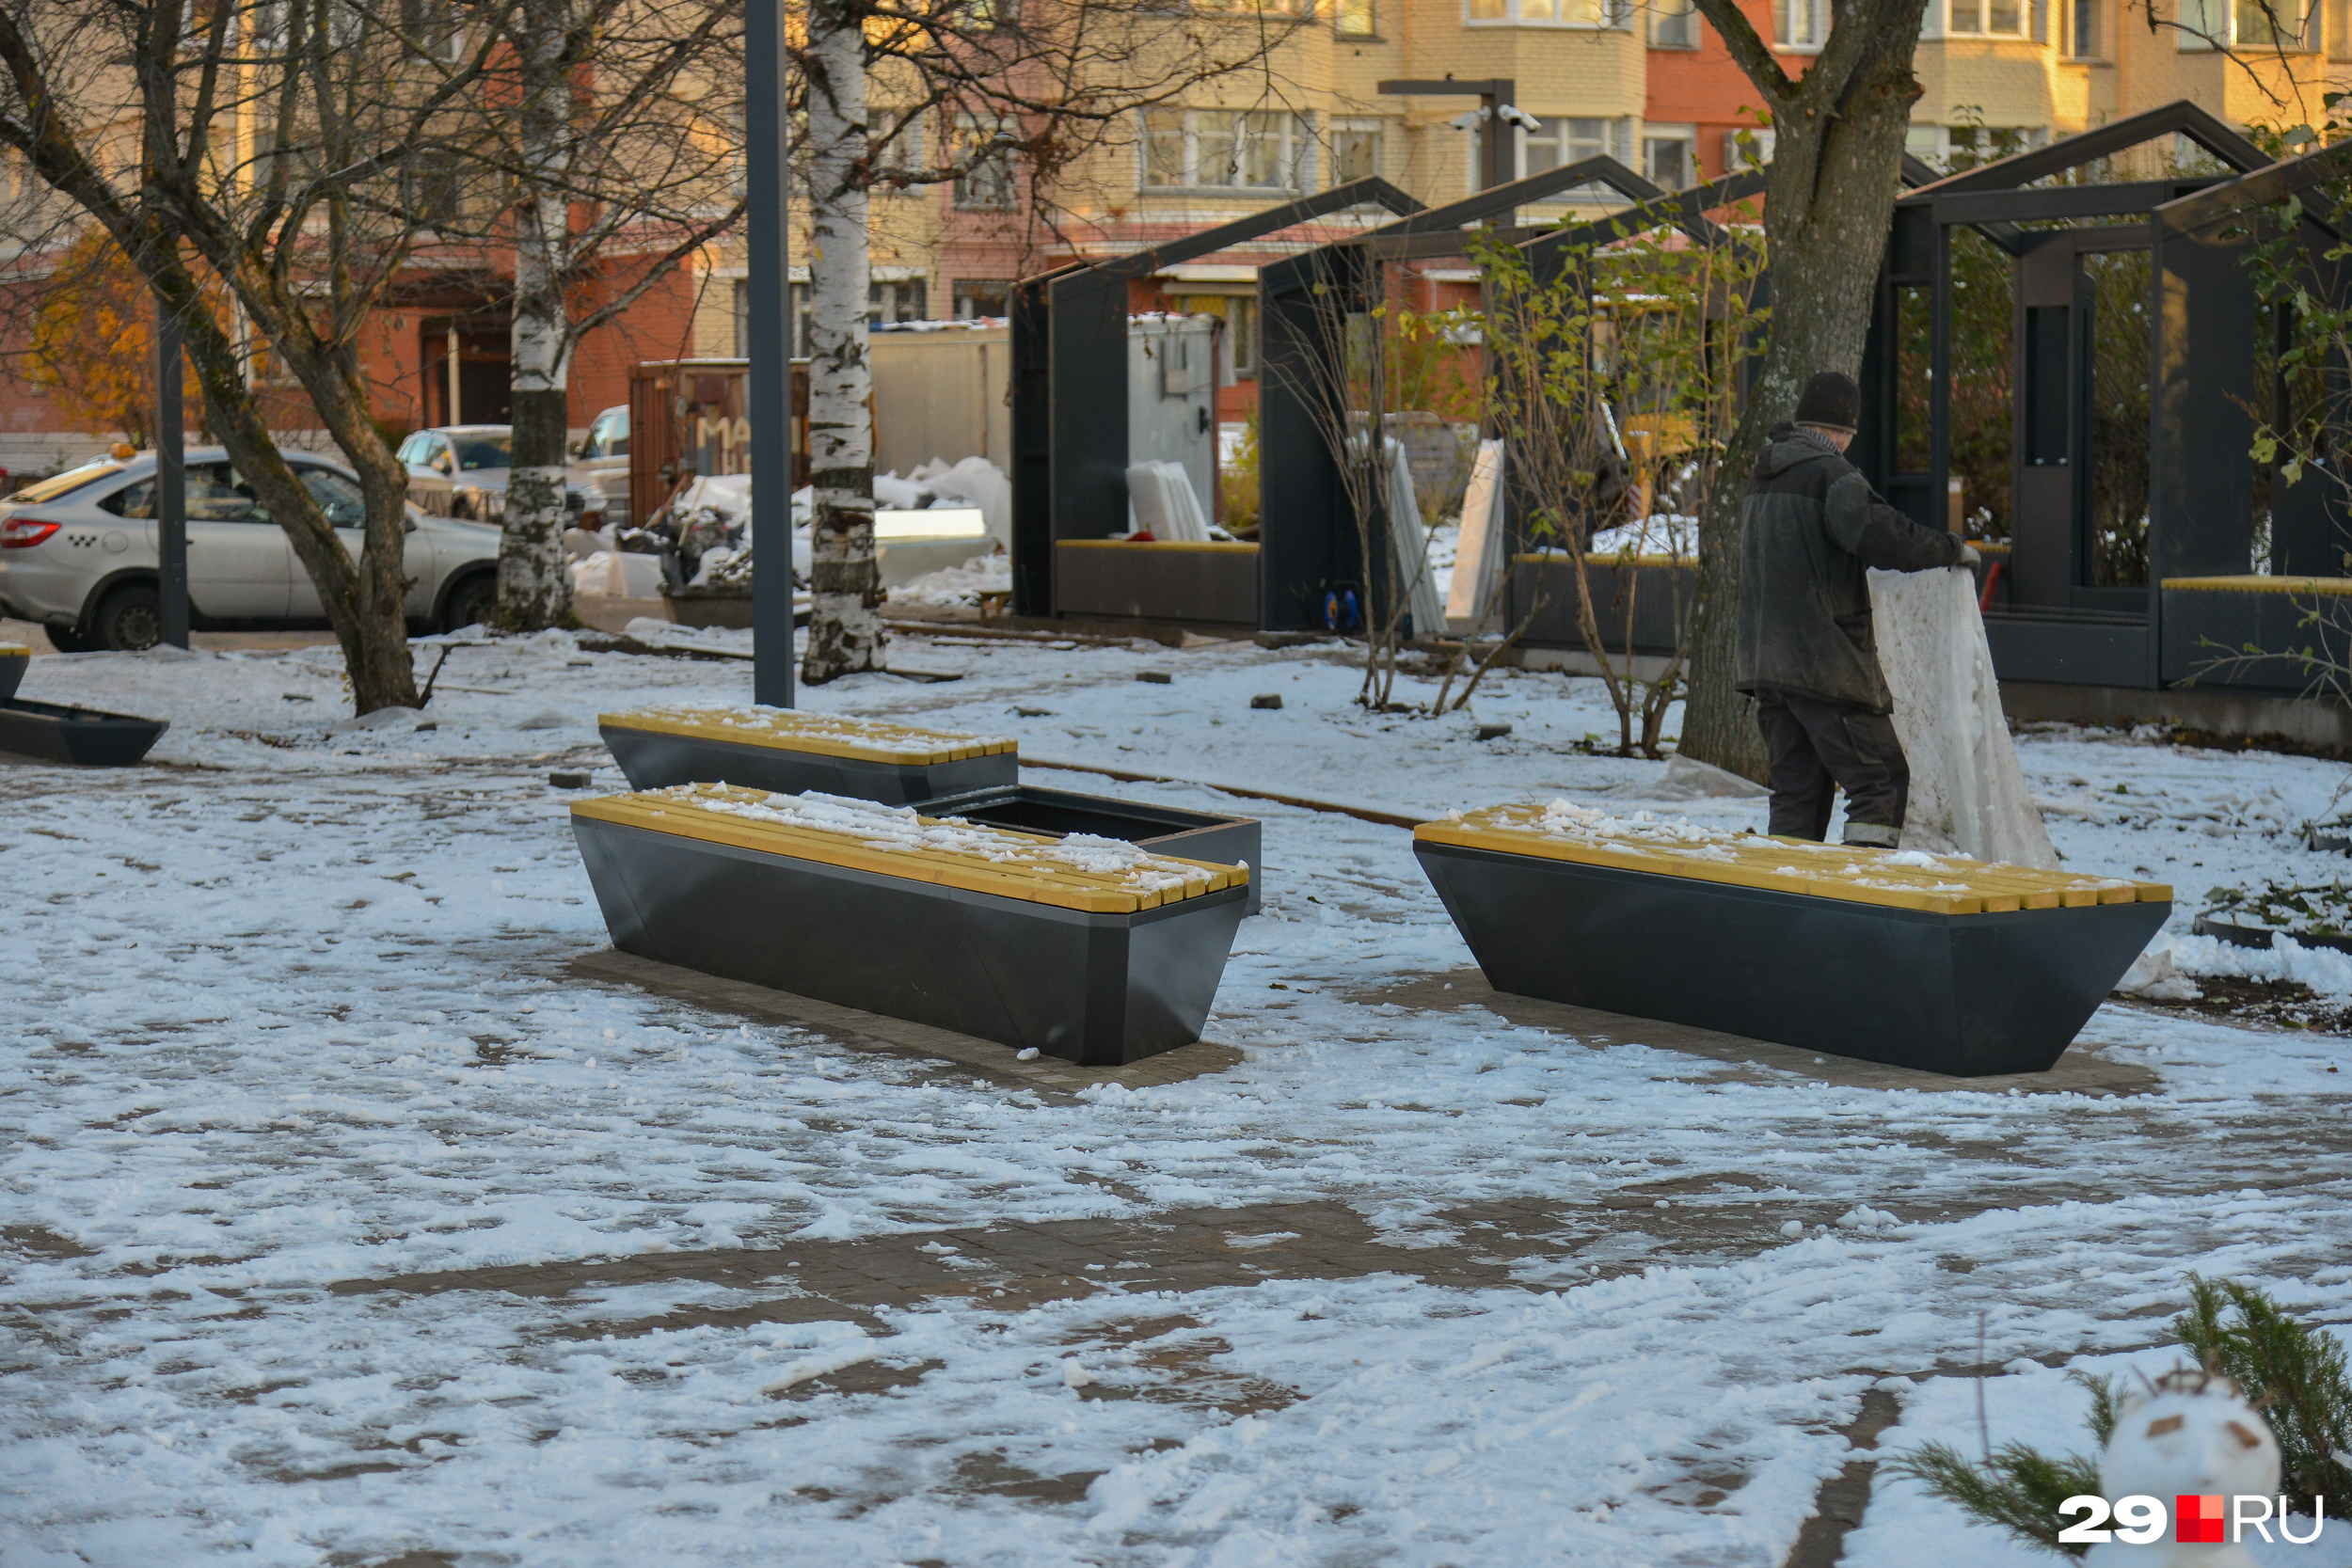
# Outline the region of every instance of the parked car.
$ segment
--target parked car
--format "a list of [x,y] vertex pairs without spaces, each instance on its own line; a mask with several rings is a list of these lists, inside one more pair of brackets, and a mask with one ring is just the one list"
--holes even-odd
[[[145,453],[127,460],[100,459],[0,499],[0,613],[42,624],[60,651],[134,650],[155,645],[161,633],[153,457]],[[220,448],[197,448],[186,453],[186,529],[191,623],[199,629],[326,627],[324,606],[289,541]],[[496,527],[423,514],[410,507],[405,565],[411,581],[405,609],[415,631],[451,630],[485,619],[495,601],[500,532]],[[365,502],[358,479],[346,467],[309,453],[287,457],[355,558],[364,538]]]
[[[435,427],[411,433],[398,450],[398,457],[408,467],[410,501],[429,515],[493,523],[502,520],[511,463],[511,426],[501,424]],[[576,467],[567,473],[566,501],[573,526],[601,529],[605,511],[604,495],[585,473]]]
[[630,411],[625,404],[600,411],[583,439],[574,450],[576,462],[571,471],[603,498],[606,516],[626,526],[635,526],[637,520],[629,515],[630,462]]

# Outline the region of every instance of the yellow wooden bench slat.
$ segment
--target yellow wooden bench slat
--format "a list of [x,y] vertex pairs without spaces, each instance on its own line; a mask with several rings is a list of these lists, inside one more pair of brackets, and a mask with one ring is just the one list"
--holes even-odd
[[1703,830],[1676,834],[1664,824],[1620,822],[1596,816],[1570,835],[1546,829],[1547,808],[1531,803],[1488,808],[1416,827],[1417,840],[1702,880],[1947,914],[2093,907],[2101,904],[2170,900],[2169,886],[1941,856],[1934,866],[1893,863],[1891,851]]
[[[920,881],[1095,912],[1131,912],[1247,883],[1248,869],[1155,854],[1149,857],[1152,865],[1183,869],[1179,886],[1136,887],[1117,872],[1094,871],[1055,857],[1060,839],[965,823],[962,831],[981,835],[990,846],[1014,851],[1013,858],[1002,860],[945,845],[890,845],[852,831],[751,816],[726,805],[762,805],[771,798],[763,792],[707,784],[577,802],[572,809],[579,816],[721,844]],[[934,826],[937,819],[917,817],[919,826]]]
[[683,706],[598,715],[601,726],[684,736],[848,759],[921,766],[1018,751],[1016,740],[1000,736],[980,736],[848,717],[804,714],[787,710]]
[[2280,577],[2249,575],[2168,578],[2161,580],[2164,592],[2252,593],[2333,596],[2352,594],[2352,578]]

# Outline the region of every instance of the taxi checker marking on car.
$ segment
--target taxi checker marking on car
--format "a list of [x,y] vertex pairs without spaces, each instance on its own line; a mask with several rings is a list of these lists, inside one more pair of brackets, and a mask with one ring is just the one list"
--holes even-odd
[[[0,613],[42,624],[59,651],[135,650],[156,644],[161,629],[152,458],[145,453],[126,460],[101,459],[0,499]],[[197,448],[186,453],[186,527],[191,619],[198,629],[322,627],[327,625],[323,605],[289,541],[220,448]],[[412,627],[447,631],[485,618],[495,600],[500,531],[494,527],[421,514],[410,508],[404,565],[410,583],[405,609]],[[307,453],[288,460],[355,557],[362,542],[366,504],[358,480],[347,467]]]

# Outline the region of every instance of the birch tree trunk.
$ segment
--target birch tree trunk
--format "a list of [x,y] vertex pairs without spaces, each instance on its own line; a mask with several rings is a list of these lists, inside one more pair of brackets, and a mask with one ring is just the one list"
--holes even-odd
[[566,504],[568,375],[572,343],[565,298],[568,271],[569,202],[558,190],[572,115],[572,61],[566,44],[568,8],[553,4],[525,8],[518,14],[516,41],[523,95],[516,112],[521,151],[528,174],[514,211],[516,272],[511,333],[511,462],[498,571],[497,624],[504,630],[533,631],[564,624],[572,616],[571,584],[562,536],[569,522]]
[[[868,404],[871,385],[866,316],[869,288],[866,82],[861,9],[850,0],[812,0],[809,6],[808,133],[811,150],[811,302],[808,435],[814,502],[812,550],[813,607],[803,677],[811,686],[885,665],[886,634],[878,612],[882,595],[872,537],[872,435]],[[755,562],[755,570],[788,569],[788,562]]]
[[1802,80],[1788,78],[1734,0],[1695,0],[1771,109],[1774,140],[1764,213],[1772,294],[1767,344],[1702,524],[1689,691],[1678,750],[1692,757],[1761,781],[1767,766],[1751,699],[1733,689],[1733,662],[1740,573],[1740,527],[1749,475],[1772,426],[1790,418],[1804,381],[1822,370],[1857,375],[1897,194],[1909,113],[1922,90],[1912,70],[1924,0],[1848,0],[1836,8],[1830,36]]

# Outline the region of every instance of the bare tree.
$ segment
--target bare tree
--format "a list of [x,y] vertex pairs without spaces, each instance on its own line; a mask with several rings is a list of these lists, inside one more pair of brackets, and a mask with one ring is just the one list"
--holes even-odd
[[[1790,417],[1804,381],[1823,369],[1858,373],[1874,289],[1892,216],[1911,108],[1923,91],[1913,70],[1925,0],[1848,0],[1831,8],[1831,26],[1808,70],[1792,81],[1737,0],[1693,0],[1761,98],[1773,135],[1764,217],[1767,246],[1773,260],[1772,317],[1767,343],[1724,461],[1734,477],[1748,472],[1773,425]],[[1690,690],[1680,749],[1699,759],[1759,779],[1766,768],[1751,701],[1733,689],[1733,641],[1738,601],[1742,485],[1717,485],[1702,526]]]
[[[1683,244],[1680,231],[1628,233],[1639,220],[1629,216],[1607,238],[1545,258],[1540,268],[1521,250],[1490,243],[1473,252],[1486,274],[1486,307],[1478,323],[1491,362],[1490,420],[1510,444],[1516,485],[1529,507],[1530,532],[1566,559],[1579,632],[1620,721],[1619,754],[1660,757],[1666,714],[1681,694],[1691,628],[1679,593],[1693,527],[1715,493],[1743,365],[1755,351],[1763,248],[1735,230],[1718,230],[1716,244]],[[1641,655],[1644,603],[1664,596],[1665,653]]]
[[887,653],[872,541],[873,479],[867,348],[869,195],[876,187],[928,188],[952,183],[1009,208],[1025,201],[1050,226],[1050,177],[1093,150],[1128,140],[1138,109],[1179,101],[1191,88],[1255,68],[1263,72],[1273,48],[1312,19],[1252,8],[1223,17],[1142,0],[806,0],[805,29],[795,54],[805,121],[812,246],[808,434],[815,504],[812,546],[813,613],[803,677],[814,685],[882,665]]
[[496,622],[506,630],[535,630],[566,621],[572,605],[562,536],[567,523],[565,470],[570,371],[580,341],[643,298],[690,256],[738,222],[744,205],[733,180],[740,79],[740,0],[689,0],[651,7],[635,0],[535,0],[501,12],[507,46],[493,55],[476,92],[483,136],[453,150],[489,161],[511,182],[514,201],[499,215],[511,236],[515,276],[512,310],[512,465],[503,515]]
[[[417,152],[479,79],[493,30],[470,50],[435,47],[407,25],[350,0],[89,1],[70,6],[9,0],[0,10],[0,142],[23,154],[38,180],[72,204],[133,262],[180,325],[213,428],[311,578],[342,650],[358,712],[417,703],[405,622],[405,473],[374,427],[359,330],[418,243]],[[225,289],[270,361],[299,385],[325,428],[359,476],[368,512],[363,544],[355,561],[275,442],[249,374],[256,351],[209,306],[212,288]]]

